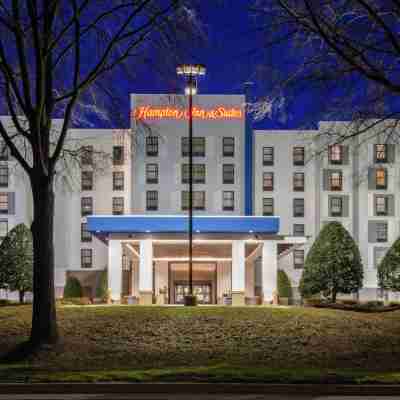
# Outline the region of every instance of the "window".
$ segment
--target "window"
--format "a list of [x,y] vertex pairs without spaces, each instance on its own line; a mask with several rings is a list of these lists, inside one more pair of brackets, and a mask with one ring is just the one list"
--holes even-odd
[[377,222],[376,225],[376,241],[379,242],[387,242],[388,238],[388,227],[386,222]]
[[113,190],[116,191],[124,190],[124,172],[122,171],[116,171],[114,172],[113,173]]
[[8,214],[9,202],[9,200],[8,193],[0,193],[0,214]]
[[158,136],[147,136],[146,139],[146,155],[149,156],[158,156],[159,150],[159,145]]
[[378,169],[375,171],[376,185],[376,189],[386,189],[387,187],[387,174],[386,169]]
[[92,249],[81,249],[81,268],[92,268]]
[[270,166],[274,164],[274,148],[272,147],[263,147],[263,165],[266,165]]
[[294,268],[297,269],[302,269],[304,266],[304,250],[294,250],[293,254],[294,264]]
[[[203,137],[193,137],[192,140],[192,152],[194,157],[205,157],[205,138]],[[182,149],[182,156],[185,157],[189,156],[189,137],[182,137],[181,145]]]
[[146,183],[149,184],[158,184],[158,164],[146,164]]
[[328,154],[329,162],[332,164],[342,164],[343,162],[343,146],[341,145],[336,144],[334,145],[329,146],[328,150]]
[[81,176],[81,190],[84,191],[88,191],[93,190],[93,172],[91,171],[82,171]]
[[300,147],[298,146],[293,148],[293,164],[297,166],[300,166],[304,165],[305,161],[305,152],[304,147]]
[[[205,174],[206,176],[206,171],[205,164],[193,164],[193,183],[204,184],[206,179]],[[182,164],[182,183],[189,183],[189,164]]]
[[123,215],[124,213],[124,198],[122,197],[113,197],[112,200],[112,211],[113,215]]
[[272,198],[263,198],[263,215],[266,216],[273,216],[274,214],[274,199]]
[[113,146],[113,165],[123,165],[124,163],[124,147],[122,146]]
[[273,172],[264,172],[263,175],[263,190],[266,191],[273,191],[274,189],[274,176]]
[[226,211],[233,211],[234,209],[234,191],[223,191],[223,210]]
[[223,137],[223,156],[226,157],[234,157],[234,148],[235,138],[233,137]]
[[293,202],[293,216],[296,217],[304,217],[305,214],[304,209],[304,199],[294,199]]
[[339,217],[343,215],[343,199],[340,197],[330,197],[329,201],[330,201],[329,207],[330,211],[330,215],[334,217]]
[[1,141],[0,144],[0,161],[8,161],[9,159],[9,152],[7,144],[3,141]]
[[92,197],[82,197],[81,200],[81,212],[82,216],[91,215],[93,212],[93,201]]
[[0,240],[4,239],[4,237],[6,237],[8,233],[8,220],[0,220]]
[[223,164],[223,184],[234,184],[235,176],[235,168],[234,164]]
[[329,190],[334,191],[341,191],[342,189],[342,171],[330,171],[329,174],[329,178],[328,176],[329,182],[328,181],[329,186]]
[[153,211],[158,210],[158,191],[147,191],[146,194],[146,209],[150,211]]
[[385,144],[375,144],[374,147],[375,163],[387,163],[388,159],[387,154],[387,145]]
[[295,172],[293,175],[293,190],[296,191],[304,191],[304,173]]
[[1,165],[0,168],[0,187],[8,187],[8,176],[9,178],[8,166],[6,165]]
[[[193,194],[193,209],[196,210],[205,210],[205,192],[203,191],[194,191]],[[181,202],[182,210],[188,210],[189,208],[189,191],[182,191],[182,195]]]
[[293,227],[293,235],[296,236],[305,236],[305,228],[304,224],[294,224]]
[[92,242],[92,237],[91,233],[87,230],[87,223],[81,223],[81,242]]
[[388,215],[388,198],[385,196],[376,196],[375,199],[375,211],[376,215],[384,216]]
[[82,149],[81,160],[81,164],[84,165],[92,165],[93,163],[93,146],[84,146]]

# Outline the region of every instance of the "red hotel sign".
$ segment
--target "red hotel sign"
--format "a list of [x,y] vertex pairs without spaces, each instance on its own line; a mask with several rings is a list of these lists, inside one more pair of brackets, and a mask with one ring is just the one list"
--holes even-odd
[[[188,119],[189,113],[187,109],[164,106],[160,107],[148,106],[140,106],[133,110],[132,111],[132,116],[137,120],[159,120],[164,119],[179,120]],[[239,120],[244,118],[244,111],[240,108],[220,106],[209,109],[199,108],[195,106],[193,108],[193,119],[208,120]]]

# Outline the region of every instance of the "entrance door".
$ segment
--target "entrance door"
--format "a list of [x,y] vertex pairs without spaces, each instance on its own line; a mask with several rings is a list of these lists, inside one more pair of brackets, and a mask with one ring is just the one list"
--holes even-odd
[[[212,300],[212,287],[211,283],[193,283],[193,292],[196,297],[199,304],[211,304]],[[175,283],[174,291],[175,295],[175,304],[183,304],[185,295],[189,294],[189,285],[186,283]]]

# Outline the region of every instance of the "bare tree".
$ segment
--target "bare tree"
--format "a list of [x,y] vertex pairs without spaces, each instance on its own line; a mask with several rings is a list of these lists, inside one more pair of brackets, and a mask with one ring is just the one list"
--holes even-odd
[[[14,129],[10,131],[0,121],[0,133],[11,153],[29,177],[33,196],[33,222],[31,227],[34,252],[34,292],[32,325],[30,344],[34,346],[56,342],[58,338],[54,288],[54,257],[53,234],[54,199],[54,180],[58,162],[63,155],[70,125],[79,103],[84,104],[93,100],[91,96],[93,87],[103,85],[115,70],[129,61],[129,70],[134,70],[152,49],[168,48],[171,60],[175,54],[171,46],[179,47],[192,30],[193,14],[183,0],[1,0],[0,5],[0,98],[4,98],[6,113],[12,117]],[[55,115],[63,118],[61,128],[55,132],[52,126]]]

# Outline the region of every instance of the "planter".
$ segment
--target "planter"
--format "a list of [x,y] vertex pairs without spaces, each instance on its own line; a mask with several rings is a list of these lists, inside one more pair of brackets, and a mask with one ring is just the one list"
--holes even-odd
[[255,306],[260,304],[260,298],[258,296],[255,296],[251,297],[246,297],[245,302],[246,305]]
[[158,296],[157,294],[156,300],[156,304],[159,305],[164,305],[166,304],[165,295],[166,294],[159,294]]
[[288,306],[290,303],[290,299],[287,297],[279,297],[279,305],[281,305]]
[[197,306],[197,297],[193,295],[185,295],[184,298],[184,305],[187,306]]
[[226,296],[225,295],[222,299],[222,304],[225,305],[232,305],[232,297]]

